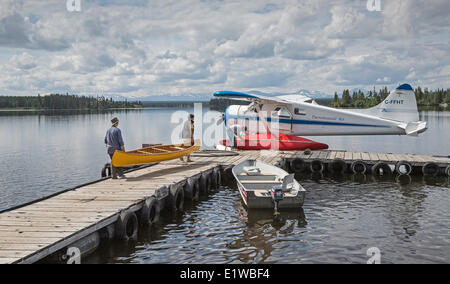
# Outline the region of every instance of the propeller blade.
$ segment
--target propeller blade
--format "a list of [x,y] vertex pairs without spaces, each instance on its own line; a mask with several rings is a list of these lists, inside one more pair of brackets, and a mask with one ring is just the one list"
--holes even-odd
[[216,125],[218,126],[224,122],[224,116],[223,115],[216,121]]

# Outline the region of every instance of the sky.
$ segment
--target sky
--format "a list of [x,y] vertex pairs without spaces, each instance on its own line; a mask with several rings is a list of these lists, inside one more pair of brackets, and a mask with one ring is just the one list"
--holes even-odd
[[339,1],[303,0],[250,1],[238,0],[45,0],[0,0],[0,95],[32,95],[54,93],[65,93],[85,95],[117,95],[136,98],[151,96],[179,96],[187,94],[209,95],[218,90],[278,92],[292,92],[303,89],[331,94],[347,89],[359,88],[369,90],[386,86],[391,89],[402,83],[434,89],[450,87],[450,0],[343,0]]

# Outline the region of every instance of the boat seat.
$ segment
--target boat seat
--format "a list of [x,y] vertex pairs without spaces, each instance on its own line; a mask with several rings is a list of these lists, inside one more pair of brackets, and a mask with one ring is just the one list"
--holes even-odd
[[[254,189],[250,191],[253,191],[256,197],[271,197],[271,195],[267,189]],[[284,197],[293,197],[297,196],[297,194],[293,194],[289,192],[285,192],[284,195]]]
[[253,176],[243,175],[239,175],[238,178],[239,180],[244,181],[261,180],[270,181],[274,181],[278,179],[278,176],[274,175],[259,175]]
[[[274,174],[266,173],[268,174],[260,174],[257,176],[275,176],[275,177],[278,175]],[[245,172],[238,174],[240,176],[247,176],[249,175]]]
[[187,149],[182,147],[178,147],[172,146],[174,147],[170,147],[178,150],[183,150]]
[[253,191],[255,195],[255,196],[260,197],[271,197],[271,195],[268,191],[267,189],[257,189],[253,190]]
[[261,170],[259,168],[255,167],[244,167],[243,169],[247,174],[248,175],[250,176],[259,175],[261,174]]
[[161,154],[169,152],[167,150],[151,148],[151,149],[149,148],[144,151],[142,150],[136,150],[131,152],[137,153],[150,155],[155,154]]
[[295,175],[294,174],[290,174],[292,175],[285,176],[283,180],[282,188],[283,192],[286,192],[291,190],[294,186]]
[[281,181],[271,180],[241,180],[239,181],[243,184],[279,184],[283,183]]
[[158,151],[165,152],[170,152],[170,150],[158,148],[157,147],[153,147],[153,149]]

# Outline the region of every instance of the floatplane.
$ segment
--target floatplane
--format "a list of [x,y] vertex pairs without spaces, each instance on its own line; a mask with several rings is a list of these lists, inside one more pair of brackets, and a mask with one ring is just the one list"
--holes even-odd
[[[297,136],[330,136],[353,135],[404,135],[415,136],[427,130],[427,122],[419,120],[419,115],[414,91],[409,84],[404,84],[391,91],[387,98],[378,105],[367,109],[337,109],[317,104],[313,98],[301,95],[263,96],[257,94],[228,91],[219,91],[214,93],[214,97],[249,101],[250,105],[231,105],[226,109],[222,120],[226,126],[239,125],[249,130],[246,136],[237,137],[237,148],[246,149],[264,149],[269,147],[263,147],[257,142],[253,148],[248,146],[252,140],[270,140],[276,143],[276,147],[281,150],[299,150],[309,148],[322,149],[327,147],[327,145],[302,138]],[[228,141],[221,141],[223,145],[227,146]],[[270,143],[269,148],[275,145]],[[289,145],[283,142],[289,142]]]

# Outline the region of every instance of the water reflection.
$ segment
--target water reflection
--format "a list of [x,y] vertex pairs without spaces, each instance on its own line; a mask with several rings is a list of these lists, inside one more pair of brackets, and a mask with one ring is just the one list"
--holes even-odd
[[358,174],[354,174],[351,176],[351,180],[356,183],[363,184],[367,183],[368,181],[367,175],[366,174],[356,173]]
[[300,172],[295,174],[296,180],[300,181],[308,180],[313,181],[319,184],[345,184],[351,181],[356,184],[367,184],[376,183],[381,186],[385,184],[389,185],[395,183],[401,186],[406,186],[412,184],[412,183],[425,185],[443,187],[449,187],[450,182],[450,177],[440,175],[438,176],[424,176],[420,175],[416,176],[392,174],[393,175],[385,175],[359,174],[352,174],[346,173],[340,174],[335,174],[327,172],[323,173]]
[[409,175],[398,175],[396,178],[396,182],[402,185],[407,185],[412,183],[412,177]]
[[387,205],[384,213],[387,220],[391,223],[393,234],[402,241],[409,242],[410,238],[416,235],[416,231],[421,231],[420,221],[418,216],[420,216],[424,209],[423,204],[427,197],[427,193],[420,188],[408,185],[406,186],[400,185],[398,189],[401,194],[397,200],[386,200]]
[[301,207],[300,209],[288,210],[284,210],[279,212],[280,214],[275,216],[271,210],[258,210],[254,209],[242,211],[240,212],[242,215],[247,217],[247,226],[251,227],[259,223],[259,224],[264,223],[271,224],[275,229],[279,229],[284,226],[287,220],[296,220],[298,227],[306,227],[307,223],[306,217],[303,209]]
[[283,210],[279,219],[274,218],[272,210],[247,210],[241,201],[237,189],[223,188],[197,202],[186,204],[186,213],[179,215],[165,215],[163,224],[157,228],[142,230],[136,243],[113,242],[85,261],[95,263],[296,263],[363,263],[367,261],[366,251],[369,247],[376,246],[382,251],[382,263],[410,263],[449,262],[448,256],[444,253],[450,249],[448,216],[450,199],[445,188],[427,185],[420,177],[414,177],[408,182],[397,182],[395,177],[381,183],[373,180],[371,176],[349,175],[336,180],[331,176],[324,175],[320,181],[311,179],[311,175],[299,180],[307,190],[305,205],[301,210]]

